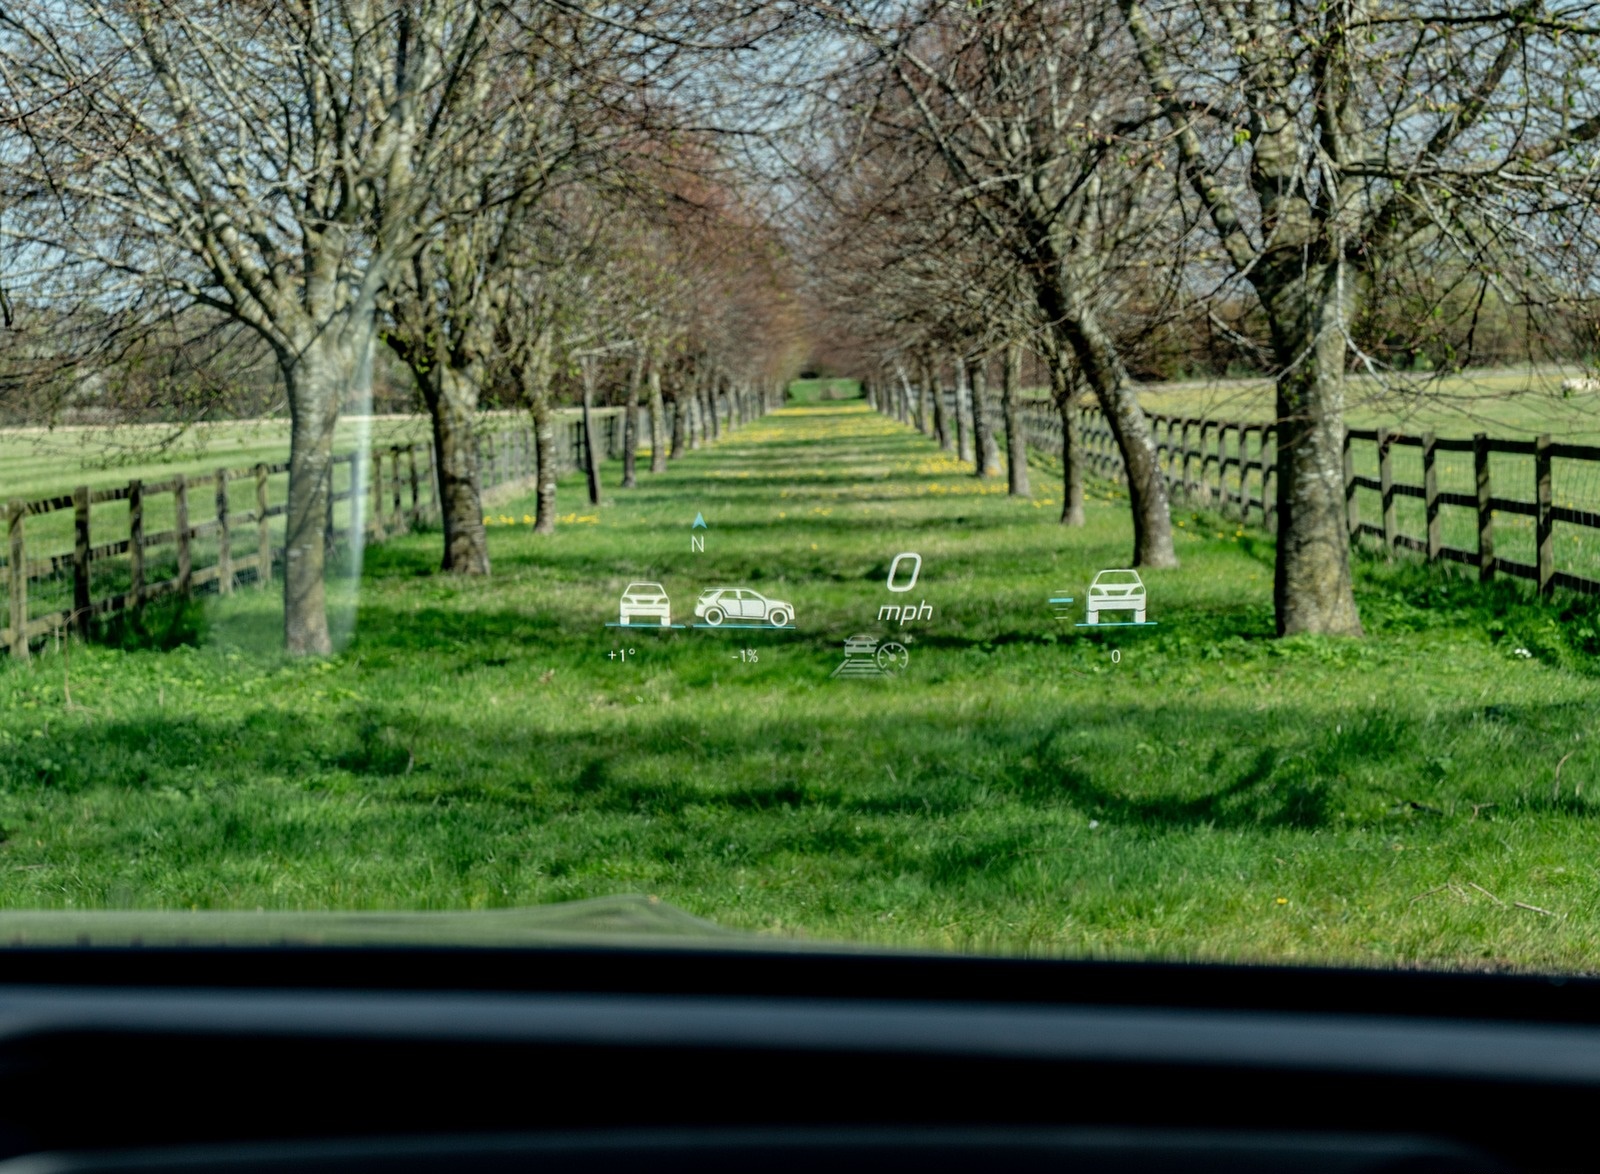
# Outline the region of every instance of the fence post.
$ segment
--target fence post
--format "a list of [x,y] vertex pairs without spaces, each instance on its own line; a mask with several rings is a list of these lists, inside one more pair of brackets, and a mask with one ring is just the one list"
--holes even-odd
[[390,449],[391,459],[391,490],[392,522],[397,531],[402,531],[408,528],[405,524],[400,459],[400,447],[394,444]]
[[8,512],[9,544],[9,618],[11,634],[10,655],[25,660],[29,655],[27,628],[28,621],[27,578],[28,574],[24,536],[24,524],[27,513],[25,502],[14,500],[10,503]]
[[[342,458],[335,456],[330,461],[327,468],[327,483],[325,495],[324,536],[324,557],[326,561],[336,545],[335,518],[335,505],[336,469]],[[355,477],[356,462],[354,453],[351,453],[347,462],[351,467],[351,516],[355,516],[355,491],[357,487]]]
[[74,491],[73,623],[80,636],[88,636],[90,609],[90,491],[88,486],[79,486]]
[[416,456],[416,443],[407,446],[408,471],[410,495],[410,524],[414,526],[420,523],[420,489],[419,474]]
[[1383,535],[1386,557],[1392,558],[1397,545],[1397,526],[1395,512],[1395,499],[1393,490],[1392,447],[1387,429],[1380,427],[1376,430],[1380,469],[1380,485]]
[[1356,475],[1353,448],[1353,440],[1347,427],[1343,442],[1343,472],[1345,491],[1348,535],[1352,545],[1358,540],[1360,529],[1360,516],[1358,490],[1355,480]]
[[270,584],[272,572],[272,551],[268,507],[268,471],[265,463],[257,463],[255,467],[255,481],[257,536],[257,588],[264,591]]
[[[1235,422],[1232,426],[1235,436],[1235,457],[1234,461],[1238,495],[1236,500],[1239,507],[1241,520],[1245,517],[1246,511],[1245,507],[1244,460],[1245,445],[1244,424]],[[1231,504],[1234,500],[1234,489],[1227,489],[1225,493],[1226,501]],[[1225,457],[1224,466],[1225,471],[1227,462]]]
[[[383,512],[382,460],[381,451],[374,449],[366,453],[366,473],[370,495],[369,516],[366,522],[367,541],[380,542],[385,536]],[[354,504],[356,483],[352,480],[352,504]],[[357,462],[352,463],[352,478],[357,473]],[[353,533],[350,539],[356,539]]]
[[[1262,427],[1261,440],[1261,447],[1263,519],[1263,527],[1270,532],[1275,532],[1277,516],[1276,511],[1276,425],[1266,425]],[[1273,442],[1274,448],[1269,461],[1268,447],[1269,439]]]
[[1546,597],[1553,593],[1555,576],[1552,506],[1553,502],[1551,457],[1549,452],[1552,442],[1551,434],[1541,434],[1535,441],[1537,572],[1539,593]]
[[1431,430],[1423,434],[1422,454],[1426,527],[1426,560],[1431,563],[1439,560],[1442,543],[1438,496],[1436,464],[1435,435]]
[[220,594],[231,594],[233,589],[233,574],[227,469],[219,468],[216,472],[216,517],[219,535],[218,564],[218,590]]
[[178,590],[187,595],[191,590],[192,568],[192,555],[188,506],[188,482],[186,476],[181,473],[176,476],[175,497],[175,518],[178,553]]
[[1265,425],[1257,425],[1254,430],[1257,436],[1257,444],[1256,453],[1252,463],[1252,467],[1258,475],[1258,483],[1260,490],[1260,501],[1261,521],[1265,523],[1267,506],[1266,495],[1266,474],[1264,460],[1266,448],[1266,430]]
[[130,603],[135,609],[143,605],[145,594],[144,529],[143,487],[141,479],[133,479],[128,485],[129,522],[130,587],[129,592]]
[[1474,459],[1478,522],[1478,562],[1481,582],[1491,581],[1495,575],[1495,563],[1489,439],[1486,433],[1474,434]]
[[1185,500],[1190,501],[1193,496],[1193,487],[1190,476],[1191,453],[1189,443],[1189,437],[1191,418],[1186,417],[1182,420],[1180,439],[1180,474]]

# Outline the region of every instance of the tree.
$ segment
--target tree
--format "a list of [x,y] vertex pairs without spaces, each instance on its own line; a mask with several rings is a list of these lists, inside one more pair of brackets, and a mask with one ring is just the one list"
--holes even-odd
[[1223,263],[1253,291],[1268,322],[1277,393],[1275,601],[1278,633],[1361,634],[1350,574],[1343,471],[1345,373],[1351,362],[1376,370],[1356,344],[1351,324],[1362,316],[1376,268],[1425,234],[1438,234],[1463,261],[1503,288],[1523,286],[1544,271],[1555,242],[1587,234],[1579,210],[1590,206],[1600,111],[1591,82],[1600,51],[1591,5],[1580,0],[1504,5],[1471,0],[1385,9],[1350,0],[1309,7],[1289,2],[1166,4],[1119,0],[1150,94],[1169,123],[1179,166],[1209,218]]
[[1175,273],[1186,228],[1164,183],[1164,151],[1146,103],[1137,95],[1137,62],[1107,5],[1028,0],[978,6],[933,0],[897,21],[877,21],[866,9],[852,9],[844,23],[871,46],[870,67],[840,100],[859,113],[858,152],[899,153],[910,157],[895,169],[901,174],[938,177],[928,185],[980,240],[1026,278],[1041,324],[1055,336],[1055,350],[1069,353],[1098,400],[1124,459],[1133,518],[1135,565],[1176,566],[1166,491],[1148,422],[1137,400],[1118,341],[1115,313],[1131,287],[1124,268],[1152,255],[1171,255]]
[[19,0],[0,14],[0,71],[17,107],[54,102],[54,118],[5,163],[9,173],[43,195],[18,233],[34,246],[86,269],[118,274],[129,298],[156,287],[248,325],[272,348],[284,379],[291,417],[290,484],[286,534],[285,639],[291,653],[326,653],[331,647],[324,604],[324,537],[331,498],[333,432],[341,407],[367,393],[380,295],[428,233],[436,185],[454,154],[472,150],[489,92],[478,63],[509,30],[510,9],[484,0],[298,0],[266,6],[251,0],[155,6],[135,0],[81,0],[70,16],[53,0]]

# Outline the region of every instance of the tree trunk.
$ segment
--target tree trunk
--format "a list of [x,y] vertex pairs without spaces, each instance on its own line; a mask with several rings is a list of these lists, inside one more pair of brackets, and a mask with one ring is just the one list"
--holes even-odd
[[971,370],[971,390],[975,461],[975,476],[985,478],[997,474],[999,470],[999,454],[988,397],[987,380],[988,359],[983,357]]
[[[651,441],[652,447],[650,472],[655,473],[666,472],[668,455],[666,436],[665,404],[659,367],[652,362],[648,378],[651,425]],[[675,419],[673,455],[677,455],[679,450],[677,439],[677,423]]]
[[973,454],[968,397],[968,383],[967,370],[964,358],[958,356],[954,363],[956,373],[954,409],[956,429],[956,449],[958,460],[968,462],[973,460]]
[[554,415],[547,392],[542,392],[533,399],[531,407],[534,424],[537,481],[535,533],[549,534],[555,531],[557,484],[559,473],[556,467],[554,435],[555,431]]
[[444,535],[442,570],[458,574],[489,575],[490,567],[483,516],[481,475],[476,428],[480,383],[476,373],[441,364],[418,375],[432,417],[435,455]]
[[[326,614],[325,580],[332,487],[333,441],[341,407],[369,359],[373,329],[347,320],[342,329],[331,327],[292,354],[279,356],[291,410],[291,445],[285,542],[284,625],[286,650],[292,655],[327,655],[333,650]],[[352,501],[360,499],[362,486],[353,485]]]
[[1053,397],[1061,420],[1063,474],[1061,524],[1071,526],[1083,526],[1086,520],[1084,496],[1083,458],[1079,428],[1079,380],[1075,369],[1069,368],[1065,359],[1057,356],[1049,363]]
[[926,435],[934,435],[934,390],[931,379],[932,364],[924,364],[921,385],[919,390],[918,427]]
[[1007,349],[1003,373],[1002,402],[1006,435],[1008,482],[1009,493],[1013,496],[1031,497],[1025,437],[1020,396],[1022,349],[1020,345],[1014,344]]
[[1173,544],[1168,498],[1148,420],[1136,397],[1114,343],[1099,324],[1097,317],[1068,290],[1063,299],[1067,312],[1054,319],[1061,343],[1071,347],[1086,381],[1093,390],[1118,445],[1126,473],[1134,531],[1133,566],[1176,567],[1178,563]]
[[1276,625],[1279,636],[1303,633],[1355,636],[1363,634],[1352,588],[1343,466],[1343,422],[1345,338],[1339,322],[1348,320],[1348,306],[1340,305],[1342,281],[1338,263],[1304,264],[1297,253],[1290,280],[1257,282],[1269,319],[1276,356],[1284,374],[1278,379],[1276,486],[1277,549],[1274,586]]
[[930,358],[926,364],[927,379],[930,387],[933,400],[933,417],[935,434],[941,449],[947,451],[952,450],[952,441],[945,399],[940,382],[940,370],[937,363]]
[[701,399],[700,376],[697,370],[691,370],[686,377],[685,385],[680,393],[684,413],[688,449],[692,451],[700,448],[703,419]]
[[709,443],[720,437],[720,422],[717,414],[716,391],[717,377],[711,376],[704,382],[702,390],[703,396],[702,439]]
[[[621,488],[633,488],[637,486],[637,465],[639,392],[644,360],[644,353],[642,347],[636,356],[629,377],[624,408],[623,439],[623,474]],[[652,438],[654,435],[654,418],[652,414]]]
[[676,459],[682,456],[687,446],[687,441],[689,401],[681,387],[674,391],[671,438],[671,458]]
[[583,458],[585,467],[590,505],[598,505],[600,501],[600,491],[598,459],[593,429],[592,406],[595,379],[592,359],[583,359],[580,364],[584,442]]

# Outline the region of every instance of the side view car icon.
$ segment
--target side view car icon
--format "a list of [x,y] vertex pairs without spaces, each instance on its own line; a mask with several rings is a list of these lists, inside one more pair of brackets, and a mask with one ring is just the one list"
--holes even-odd
[[1146,620],[1147,599],[1145,587],[1136,571],[1129,569],[1102,570],[1092,582],[1088,591],[1086,622],[1091,625],[1100,623],[1100,613],[1104,611],[1134,611],[1133,622],[1143,624]]
[[661,584],[648,582],[637,582],[628,585],[621,596],[619,621],[622,626],[630,626],[637,620],[650,620],[662,627],[670,626],[670,608],[668,596]]
[[726,622],[744,626],[766,622],[775,627],[784,627],[792,623],[794,615],[793,605],[785,601],[770,599],[750,589],[734,588],[716,588],[704,591],[695,604],[694,615],[709,626],[720,626]]

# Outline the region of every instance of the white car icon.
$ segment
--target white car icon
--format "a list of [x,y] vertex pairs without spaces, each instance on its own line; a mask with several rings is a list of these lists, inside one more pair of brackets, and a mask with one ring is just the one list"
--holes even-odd
[[694,614],[708,625],[718,626],[728,621],[744,624],[766,622],[777,628],[791,624],[794,614],[793,605],[785,601],[769,599],[754,590],[739,588],[714,588],[702,593],[695,605]]
[[670,606],[668,597],[661,584],[649,582],[630,583],[622,594],[620,605],[620,626],[630,626],[635,619],[647,619],[655,621],[661,627],[670,626]]
[[1129,569],[1102,570],[1091,583],[1088,594],[1086,622],[1091,625],[1099,624],[1101,611],[1134,611],[1134,623],[1146,623],[1147,600],[1145,587],[1136,571]]

